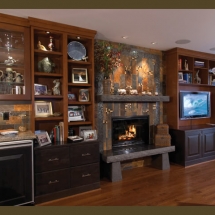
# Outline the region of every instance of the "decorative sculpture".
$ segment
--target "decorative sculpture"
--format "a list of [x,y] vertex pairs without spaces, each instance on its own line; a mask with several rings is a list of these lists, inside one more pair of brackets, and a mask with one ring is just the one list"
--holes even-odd
[[53,92],[53,95],[60,95],[60,80],[58,79],[56,79],[52,82],[56,85],[52,88]]
[[39,40],[37,46],[39,50],[46,51],[48,50],[46,49],[45,46],[42,45],[40,41]]
[[199,73],[199,69],[196,73],[196,79],[195,77],[197,84],[201,84],[201,79],[198,75]]

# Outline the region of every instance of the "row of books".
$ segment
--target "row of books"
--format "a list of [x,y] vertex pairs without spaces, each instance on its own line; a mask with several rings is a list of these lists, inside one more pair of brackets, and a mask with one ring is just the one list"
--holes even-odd
[[60,122],[59,125],[55,125],[55,126],[52,130],[52,143],[56,144],[57,145],[63,144],[62,143],[64,139],[64,123],[62,122]]
[[183,80],[179,80],[180,83],[192,83],[193,79],[192,81],[193,78],[191,73],[183,73]]

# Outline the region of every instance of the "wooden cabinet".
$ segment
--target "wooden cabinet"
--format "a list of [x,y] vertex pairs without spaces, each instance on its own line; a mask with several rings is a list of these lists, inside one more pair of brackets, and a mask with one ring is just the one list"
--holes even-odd
[[192,165],[198,163],[210,160],[215,159],[215,127],[211,127],[207,126],[205,128],[202,126],[195,126],[197,127],[192,129],[188,128],[183,130],[177,129],[170,129],[170,133],[172,138],[172,145],[175,145],[176,149],[174,153],[170,153],[170,161],[186,166]]
[[[215,64],[215,55],[206,53],[200,52],[179,48],[175,48],[164,52],[164,59],[166,83],[166,94],[170,96],[170,102],[164,104],[164,112],[166,112],[166,123],[169,124],[170,128],[179,129],[184,126],[197,125],[215,122],[215,114],[213,110],[215,107],[215,88],[212,84],[212,81],[215,77],[215,76],[211,71]],[[188,91],[211,91],[211,117],[204,118],[194,119],[181,120],[179,114],[179,93],[181,90]],[[184,80],[188,78],[188,82],[180,81],[181,76]],[[185,69],[185,62],[187,66]],[[198,80],[196,79],[198,75]]]
[[33,145],[32,141],[15,141],[10,144],[0,146],[0,202],[0,206],[4,206],[23,205],[27,204],[34,203],[33,179]]
[[[64,123],[64,141],[66,141],[68,136],[68,130],[73,128],[75,135],[79,135],[79,126],[88,125],[95,128],[94,105],[94,41],[95,31],[76,27],[57,23],[38,19],[29,17],[29,21],[31,28],[31,50],[32,88],[32,109],[33,113],[32,120],[32,130],[46,130],[49,134],[55,125],[59,125],[60,121]],[[75,42],[82,45],[86,51],[86,58],[82,59],[73,59],[68,54],[68,43]],[[61,113],[60,116],[49,115],[48,117],[42,117],[38,116],[38,111],[34,104],[41,101],[51,103],[52,107],[53,113]],[[68,106],[74,106],[83,107],[85,119],[70,121],[68,118]],[[53,90],[55,85],[54,83],[55,79],[60,81],[60,94],[56,95]],[[90,99],[79,101],[80,90],[87,91],[88,97]],[[76,78],[77,74],[81,74],[85,71],[85,80],[84,82]],[[37,92],[35,84],[43,85],[45,92]],[[74,94],[77,100],[69,100],[68,94]],[[50,43],[53,43],[52,50],[50,50]],[[46,60],[47,64],[48,68],[44,68]]]
[[27,20],[7,15],[0,14],[0,99],[8,101],[9,100],[18,100],[22,101],[31,99],[31,88],[30,57],[30,29]]
[[99,155],[99,143],[96,141],[88,142],[82,142],[69,144],[57,145],[35,148],[34,152],[35,166],[34,168],[35,172],[35,202],[38,203],[55,199],[99,188],[100,186],[100,178]]

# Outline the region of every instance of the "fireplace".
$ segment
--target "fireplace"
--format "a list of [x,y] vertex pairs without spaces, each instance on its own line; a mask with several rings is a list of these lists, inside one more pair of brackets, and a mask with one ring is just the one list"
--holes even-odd
[[112,117],[112,150],[116,151],[124,149],[128,151],[131,151],[138,147],[142,147],[148,145],[149,143],[149,115],[143,115],[141,116],[121,117]]

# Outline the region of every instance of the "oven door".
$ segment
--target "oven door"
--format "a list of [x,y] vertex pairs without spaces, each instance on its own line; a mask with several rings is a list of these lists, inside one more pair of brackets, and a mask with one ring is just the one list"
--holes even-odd
[[31,204],[34,202],[33,181],[33,142],[30,140],[23,140],[21,141],[1,142],[0,145],[0,206],[9,206],[18,205]]

